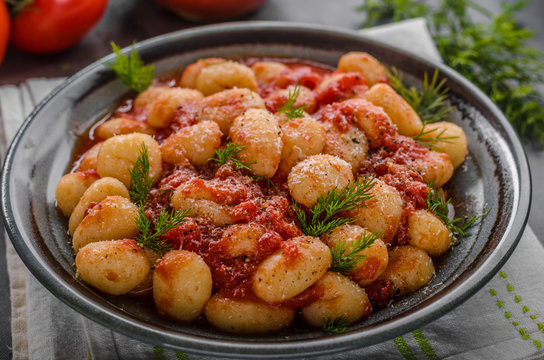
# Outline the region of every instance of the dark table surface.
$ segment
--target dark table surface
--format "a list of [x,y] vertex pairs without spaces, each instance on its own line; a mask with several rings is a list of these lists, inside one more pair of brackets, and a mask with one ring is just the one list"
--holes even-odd
[[[0,85],[20,83],[29,78],[42,77],[69,76],[89,64],[111,52],[110,40],[121,46],[162,34],[201,25],[186,21],[163,9],[150,0],[111,0],[106,12],[98,25],[81,43],[66,51],[55,55],[39,56],[23,53],[13,48],[9,48],[4,61],[0,68]],[[269,20],[292,21],[319,24],[347,29],[359,29],[364,21],[364,14],[355,11],[356,7],[362,4],[363,0],[269,0],[260,10],[237,20],[245,21],[252,20]],[[533,186],[532,206],[529,224],[544,245],[544,187],[538,186],[540,179],[544,178],[544,150],[527,144],[526,149],[532,172]],[[0,309],[0,359],[9,359],[11,355],[9,292],[5,258],[5,239],[0,236]],[[518,20],[527,27],[538,32],[530,45],[544,51],[544,1],[535,0],[522,11]],[[491,0],[476,1],[493,11],[498,10],[499,2]]]

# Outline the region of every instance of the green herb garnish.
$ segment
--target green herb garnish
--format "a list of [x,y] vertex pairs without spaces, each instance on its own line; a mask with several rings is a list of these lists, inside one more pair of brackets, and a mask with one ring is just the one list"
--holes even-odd
[[215,151],[215,157],[208,160],[209,161],[213,161],[221,165],[231,162],[237,170],[243,169],[250,170],[249,165],[236,158],[237,155],[246,148],[246,146],[242,146],[232,142],[226,144],[225,149],[219,149]]
[[[509,2],[503,1],[501,11],[494,13],[469,0],[441,0],[438,6],[431,6],[415,0],[367,0],[359,9],[367,13],[366,27],[389,20],[396,21],[422,16],[426,17],[430,32],[437,47],[445,62],[475,84],[496,103],[520,134],[527,139],[544,143],[544,99],[537,89],[538,84],[544,83],[544,53],[525,44],[534,37],[534,32],[525,28],[516,20],[516,16],[530,1],[524,0]],[[469,10],[488,20],[481,22],[475,21],[469,14]]]
[[159,216],[150,220],[145,213],[145,208],[147,197],[154,180],[149,178],[149,160],[147,148],[143,143],[138,156],[133,167],[130,171],[131,180],[129,193],[132,201],[136,204],[138,210],[138,214],[135,222],[138,233],[135,239],[139,245],[160,254],[170,251],[171,247],[162,237],[176,227],[182,224],[187,216],[190,209],[184,212],[172,210],[173,211],[162,210]]
[[[430,149],[436,151],[440,149],[434,144],[439,143],[454,143],[451,141],[458,138],[458,136],[443,136],[446,129],[439,130],[438,128],[427,130],[426,131],[425,124],[417,135],[412,138],[421,145],[425,146]],[[438,134],[433,134],[433,133],[438,132]],[[432,134],[434,135],[431,136],[427,136]]]
[[323,234],[330,231],[336,227],[349,223],[353,220],[335,216],[341,212],[355,209],[360,206],[361,202],[368,200],[374,196],[371,191],[375,184],[375,177],[361,177],[340,190],[336,186],[324,196],[322,194],[310,210],[311,215],[311,219],[307,219],[305,211],[297,206],[294,202],[293,207],[296,214],[301,225],[301,229],[306,235],[318,237]]
[[436,122],[446,118],[453,107],[448,105],[448,99],[447,94],[449,90],[445,85],[446,79],[438,80],[438,70],[435,70],[430,81],[427,73],[424,73],[423,86],[422,90],[418,90],[415,86],[408,87],[404,85],[402,75],[395,67],[388,74],[391,85],[406,101],[418,114],[424,124],[429,123]]
[[128,56],[121,53],[121,49],[113,42],[111,42],[112,49],[116,56],[116,60],[112,63],[106,63],[105,65],[113,69],[125,85],[136,92],[139,93],[147,89],[152,83],[154,75],[154,65],[145,65],[137,52],[133,49]]
[[163,209],[159,215],[153,219],[153,222],[148,219],[142,207],[138,207],[138,216],[136,219],[136,227],[138,231],[138,235],[135,239],[140,245],[155,252],[155,253],[162,254],[171,250],[171,245],[162,237],[178,226],[184,223],[190,209],[183,212],[174,210],[170,211]]
[[279,113],[285,113],[289,120],[291,120],[294,118],[300,118],[304,116],[304,111],[308,105],[303,104],[298,106],[295,106],[296,101],[300,93],[300,87],[297,82],[294,87],[292,91],[289,89],[288,95],[288,99],[286,103],[276,111]]
[[380,234],[376,234],[371,232],[362,234],[355,242],[349,245],[344,240],[331,248],[332,263],[330,271],[346,274],[350,273],[360,262],[366,259],[365,255],[360,254],[360,252],[369,247],[379,238]]
[[323,332],[334,334],[338,334],[342,333],[346,331],[348,326],[350,323],[350,321],[348,317],[344,315],[342,315],[334,319],[328,318],[323,320],[323,329],[322,327]]
[[459,237],[466,237],[472,235],[465,231],[472,226],[477,221],[485,217],[490,211],[490,209],[479,215],[472,217],[468,221],[461,225],[456,225],[464,219],[460,218],[450,219],[448,216],[449,212],[448,209],[451,199],[445,200],[443,189],[430,186],[427,195],[427,200],[428,210],[435,214],[438,218],[442,220],[448,229],[455,235]]
[[141,207],[145,206],[147,196],[155,179],[149,177],[150,166],[149,161],[148,150],[144,143],[142,143],[138,157],[132,169],[129,170],[131,180],[129,194],[131,199],[137,206]]

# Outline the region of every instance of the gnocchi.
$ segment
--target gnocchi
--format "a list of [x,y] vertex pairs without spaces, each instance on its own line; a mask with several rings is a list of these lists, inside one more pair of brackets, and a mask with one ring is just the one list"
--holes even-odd
[[258,176],[263,176],[272,177],[277,171],[281,157],[281,153],[283,144],[281,138],[281,132],[277,118],[271,113],[266,110],[258,109],[250,109],[235,119],[229,133],[232,141],[245,148],[236,156],[242,161],[246,163],[252,173]]
[[77,254],[75,262],[78,276],[83,280],[98,289],[109,294],[116,295],[125,294],[134,288],[145,279],[149,272],[150,268],[144,251],[140,248],[135,240],[129,239],[120,239],[122,240],[103,241],[90,243],[81,248]]
[[[348,52],[338,59],[337,71],[298,60],[205,58],[186,66],[179,79],[162,78],[94,127],[83,137],[70,173],[59,179],[55,194],[59,210],[68,217],[77,277],[104,294],[152,298],[157,312],[177,321],[188,322],[203,318],[221,331],[243,335],[266,334],[284,330],[293,324],[296,313],[308,325],[327,329],[340,319],[347,325],[366,320],[375,309],[424,287],[434,278],[433,259],[443,256],[452,248],[455,237],[429,202],[430,191],[447,183],[467,155],[467,139],[462,128],[448,121],[424,125],[415,110],[389,85],[387,70],[377,59],[364,52]],[[435,133],[452,141],[436,141]]]
[[156,305],[159,310],[179,320],[186,321],[193,320],[199,316],[211,296],[212,284],[211,273],[207,264],[196,254],[192,252],[180,250],[172,250],[163,256],[155,268],[153,275],[153,296]]

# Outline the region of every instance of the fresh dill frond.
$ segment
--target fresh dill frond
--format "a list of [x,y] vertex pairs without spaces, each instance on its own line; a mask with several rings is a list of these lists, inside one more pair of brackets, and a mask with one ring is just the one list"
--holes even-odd
[[[157,218],[149,219],[145,213],[145,207],[148,195],[154,180],[149,178],[149,159],[147,147],[142,143],[139,154],[132,169],[129,170],[131,180],[129,194],[131,199],[136,205],[138,210],[138,214],[135,221],[138,234],[135,239],[141,246],[160,254],[168,251],[171,247],[162,237],[169,232],[184,222],[189,210],[184,212],[171,210],[173,211],[162,210]],[[163,196],[168,192],[171,196],[171,191],[166,190],[159,197]]]
[[349,245],[344,240],[331,248],[332,263],[330,271],[346,274],[350,273],[360,262],[366,259],[365,255],[360,254],[360,252],[369,247],[380,237],[380,234],[369,232],[371,233],[364,233],[353,243]]
[[293,203],[293,207],[301,226],[301,230],[307,235],[317,237],[337,227],[351,222],[351,220],[335,216],[342,212],[355,209],[360,206],[361,202],[368,200],[374,196],[371,191],[377,181],[374,176],[368,177],[360,177],[354,182],[341,189],[335,187],[324,196],[322,194],[310,210],[311,219],[307,219],[306,212]]
[[[437,128],[426,130],[426,126],[424,125],[418,134],[412,138],[416,141],[416,142],[432,150],[438,151],[439,149],[436,143],[449,143],[449,144],[453,143],[452,139],[453,140],[458,138],[458,136],[443,136],[446,129],[441,130]],[[438,134],[432,134],[438,131]]]
[[177,211],[173,210],[169,211],[163,209],[159,215],[151,221],[147,218],[143,207],[138,207],[138,216],[136,219],[136,227],[138,231],[138,234],[135,240],[142,246],[160,255],[171,250],[171,245],[162,237],[178,226],[184,223],[188,214],[189,210],[183,211]]
[[342,315],[338,317],[333,319],[329,318],[324,319],[323,322],[323,329],[322,327],[323,332],[333,334],[338,334],[342,333],[346,331],[350,323],[350,321],[348,317],[344,315]]
[[145,65],[137,52],[133,48],[128,56],[121,53],[120,47],[113,42],[111,42],[112,49],[116,56],[115,62],[104,64],[112,69],[113,69],[118,76],[125,85],[132,90],[139,93],[147,89],[152,83],[154,75],[154,65]]
[[279,113],[285,113],[289,120],[296,118],[304,117],[304,110],[308,107],[304,104],[297,106],[295,104],[297,100],[300,93],[300,87],[297,82],[292,90],[290,89],[288,93],[288,98],[286,103],[276,111]]
[[534,32],[526,28],[516,20],[518,14],[530,1],[525,0],[501,1],[501,11],[490,11],[473,1],[461,1],[449,0],[433,1],[409,0],[366,0],[359,10],[367,12],[365,27],[389,21],[397,21],[417,17],[425,17],[434,42],[446,64],[460,73],[477,86],[495,102],[521,136],[528,140],[544,144],[544,98],[538,88],[544,81],[544,52],[526,45],[534,36]]
[[458,218],[450,219],[449,214],[448,206],[450,203],[451,199],[446,200],[445,195],[442,189],[430,185],[427,195],[427,200],[428,210],[435,214],[446,226],[452,233],[454,235],[460,238],[470,236],[471,234],[465,231],[469,228],[477,221],[485,217],[490,211],[490,209],[481,214],[471,218],[463,224],[458,223],[464,219],[462,218]]
[[129,194],[132,201],[138,206],[144,206],[149,192],[155,179],[149,177],[150,166],[148,152],[146,145],[142,143],[138,156],[133,167],[129,171],[131,180]]
[[424,74],[422,91],[418,89],[414,86],[408,87],[404,84],[402,74],[396,68],[392,68],[388,75],[389,80],[391,85],[419,115],[424,124],[435,122],[442,120],[448,116],[453,107],[448,105],[448,98],[447,94],[449,90],[445,85],[446,79],[438,81],[439,71],[435,70],[430,81],[427,73]]
[[219,149],[215,151],[215,157],[207,160],[209,161],[213,161],[220,165],[226,164],[230,162],[238,170],[245,169],[250,171],[249,165],[240,160],[235,157],[247,147],[243,146],[237,144],[233,142],[226,143],[225,149]]

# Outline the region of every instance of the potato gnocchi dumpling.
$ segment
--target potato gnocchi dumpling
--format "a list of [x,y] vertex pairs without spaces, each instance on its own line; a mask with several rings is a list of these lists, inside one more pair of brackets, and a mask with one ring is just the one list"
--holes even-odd
[[191,321],[198,317],[211,296],[212,286],[212,279],[210,269],[200,256],[192,252],[181,250],[173,250],[164,255],[156,266],[153,275],[153,297],[158,310],[182,321]]
[[56,198],[57,204],[65,217],[69,217],[84,193],[94,182],[100,178],[96,171],[88,171],[76,172],[64,175],[57,184],[56,193]]
[[117,179],[109,177],[104,177],[92,183],[85,191],[79,200],[72,212],[69,219],[69,231],[72,236],[77,227],[83,219],[88,209],[93,203],[97,203],[109,196],[118,195],[127,198],[129,197],[129,192],[126,186]]
[[[434,150],[447,154],[454,168],[454,169],[460,166],[464,161],[466,157],[468,148],[466,136],[461,127],[453,123],[443,121],[445,122],[438,122],[425,125],[425,135],[422,135],[421,140],[431,143]],[[436,138],[438,137],[444,139],[447,141],[429,140],[425,139]]]
[[408,216],[408,232],[409,244],[417,247],[426,251],[430,256],[434,257],[442,255],[450,248],[452,240],[452,234],[443,222],[431,212],[427,210],[418,210]]
[[318,239],[307,236],[293,238],[286,243],[287,250],[283,249],[278,250],[273,254],[266,258],[257,268],[253,276],[253,292],[261,299],[270,303],[279,302],[289,299],[301,293],[308,288],[322,276],[330,265],[332,260],[329,248]]
[[294,310],[286,307],[272,307],[263,302],[248,300],[241,300],[222,297],[216,294],[206,304],[204,312],[207,320],[213,325],[219,329],[231,333],[251,335],[252,334],[265,334],[279,331],[289,326],[293,320],[295,312]]
[[171,121],[175,111],[181,106],[187,103],[198,101],[203,97],[201,93],[193,89],[179,88],[171,88],[163,92],[162,92],[154,99],[150,105],[149,113],[147,119],[149,125],[155,128],[163,128],[168,126]]
[[283,73],[289,69],[286,65],[278,62],[268,61],[259,61],[254,63],[251,67],[259,84],[270,84],[274,83],[277,78]]
[[346,319],[348,324],[354,323],[369,315],[371,311],[371,305],[365,290],[344,276],[340,274],[332,272],[328,272],[315,284],[324,288],[324,294],[316,301],[302,309],[302,315],[306,321],[311,325],[319,327],[323,327],[326,321],[342,317]]
[[341,57],[338,62],[338,71],[346,73],[347,72],[359,72],[365,79],[369,86],[382,82],[387,82],[388,80],[386,68],[375,58],[366,52],[348,52]]
[[126,238],[131,238],[137,235],[136,220],[138,211],[135,205],[131,201],[124,197],[120,196],[108,196],[97,204],[88,208],[87,213],[74,232],[72,240],[74,251],[77,253],[79,249],[89,243],[104,240],[114,240]]
[[325,142],[325,131],[323,125],[319,122],[310,117],[305,116],[301,118],[297,118],[284,123],[281,126],[283,147],[282,146],[281,158],[279,166],[280,173],[287,176],[294,165],[295,165],[309,156],[320,154],[324,148]]
[[[364,256],[363,260],[359,262],[349,274],[353,281],[363,287],[369,285],[381,275],[387,266],[389,259],[388,251],[384,242],[378,238],[372,245],[356,253],[359,256]],[[352,252],[354,244],[365,236],[370,237],[372,233],[359,226],[347,224],[338,227],[323,235],[322,240],[331,248],[345,244],[348,252]]]
[[181,87],[190,88],[196,88],[196,80],[202,69],[210,65],[220,63],[226,62],[228,60],[221,58],[217,58],[211,57],[213,58],[200,59],[194,63],[187,66],[184,70],[179,82]]
[[229,89],[214,94],[205,98],[199,103],[200,109],[195,118],[197,122],[208,121],[213,121],[218,124],[223,134],[227,135],[234,119],[246,112],[247,110],[255,108],[264,109],[265,105],[263,99],[256,93],[247,89]]
[[212,121],[205,121],[194,125],[186,127],[171,135],[161,143],[160,148],[163,161],[176,165],[184,163],[183,159],[187,158],[192,164],[199,166],[206,164],[207,161],[214,156],[215,151],[220,147],[222,134],[217,124]]
[[117,118],[111,119],[103,123],[96,128],[95,132],[98,138],[105,140],[111,137],[118,135],[134,133],[142,133],[150,135],[155,135],[155,130],[146,123],[141,121],[121,117]]
[[365,94],[365,99],[377,106],[382,107],[392,121],[397,127],[400,134],[407,136],[415,136],[420,133],[421,129],[423,128],[423,124],[419,116],[401,96],[400,97],[390,85],[383,83],[373,85]]
[[134,134],[121,135],[110,138],[105,141],[99,151],[97,161],[97,171],[101,177],[112,177],[121,181],[125,186],[129,187],[131,179],[129,170],[133,168],[142,146],[146,147],[149,159],[149,179],[158,179],[162,171],[162,161],[160,148],[158,143],[150,135],[133,133]]
[[253,91],[257,91],[257,83],[255,75],[251,69],[245,65],[230,61],[227,61],[210,64],[201,70],[195,80],[195,88],[205,95],[210,95],[226,89],[239,88],[246,88]]
[[337,157],[328,155],[313,155],[295,165],[289,174],[287,181],[290,193],[295,201],[309,208],[314,205],[320,196],[324,196],[334,188],[342,189],[353,180],[353,175],[351,167],[347,162]]
[[415,291],[427,284],[433,278],[435,269],[432,260],[424,250],[414,246],[407,245],[405,246],[399,246],[390,251],[390,257],[388,266],[382,274],[380,278],[391,282],[390,292],[390,296],[394,298],[398,298]]
[[384,242],[390,243],[397,232],[399,226],[402,218],[403,208],[403,201],[399,192],[393,187],[380,180],[376,180],[375,184],[370,191],[373,197],[363,202],[359,208],[347,212],[345,216],[353,220],[353,223],[376,233],[379,233]]
[[173,322],[206,321],[223,332],[249,336],[284,331],[293,324],[298,328],[302,322],[330,333],[370,317],[372,312],[431,283],[435,270],[433,259],[448,255],[456,237],[432,204],[443,195],[440,187],[446,184],[467,156],[468,143],[462,128],[448,121],[424,125],[416,111],[389,85],[387,68],[369,53],[353,51],[340,56],[336,69],[298,59],[246,58],[237,60],[214,57],[199,59],[169,74],[182,73],[181,77],[162,76],[133,99],[125,99],[111,115],[94,125],[79,139],[70,173],[60,177],[55,194],[58,208],[66,217],[74,251],[76,275],[99,292],[153,301],[157,312]]
[[90,243],[83,247],[77,254],[75,262],[78,276],[83,280],[98,289],[108,294],[117,295],[125,294],[134,288],[145,279],[149,272],[150,268],[144,251],[140,248],[135,240],[129,239],[120,239],[122,240],[102,241]]
[[365,132],[356,126],[349,126],[346,131],[341,131],[334,125],[327,122],[324,124],[326,131],[326,138],[323,152],[340,158],[344,160],[350,164],[354,173],[356,173],[367,157],[368,151],[368,144]]
[[277,118],[271,113],[266,110],[258,109],[250,109],[235,119],[229,133],[233,142],[243,147],[243,150],[237,154],[237,157],[248,166],[254,175],[271,177],[276,173],[281,157],[282,146],[281,133]]

